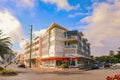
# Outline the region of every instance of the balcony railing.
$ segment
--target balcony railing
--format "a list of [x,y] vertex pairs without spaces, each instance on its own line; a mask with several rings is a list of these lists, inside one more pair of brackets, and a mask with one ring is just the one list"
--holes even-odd
[[66,46],[63,48],[77,48],[77,46]]
[[70,40],[77,40],[77,37],[75,36],[68,36],[66,37],[65,38],[65,39]]
[[75,48],[65,48],[64,51],[65,54],[76,54],[77,53],[77,49]]

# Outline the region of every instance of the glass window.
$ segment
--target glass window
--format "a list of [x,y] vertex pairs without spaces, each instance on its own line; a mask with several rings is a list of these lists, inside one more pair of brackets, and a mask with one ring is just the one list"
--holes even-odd
[[75,66],[75,60],[70,60],[70,64],[71,66]]
[[60,66],[62,63],[62,61],[58,60],[60,61],[56,61],[56,66]]

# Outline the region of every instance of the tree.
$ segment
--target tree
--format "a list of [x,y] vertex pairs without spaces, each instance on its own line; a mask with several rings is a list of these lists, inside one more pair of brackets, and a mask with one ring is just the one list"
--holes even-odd
[[118,52],[115,56],[120,64],[120,51],[118,51]]
[[114,55],[114,54],[113,50],[110,50],[109,52],[109,56],[113,57]]
[[115,51],[111,50],[109,52],[110,59],[110,63],[117,63],[118,62],[116,57],[115,56],[114,52]]
[[5,37],[7,36],[3,35],[2,30],[0,30],[0,57],[4,60],[5,59],[5,55],[9,55],[13,52],[11,48],[12,45],[10,41],[10,37]]
[[120,64],[120,47],[117,49],[119,49],[117,54],[114,54],[114,51],[112,50],[109,51],[109,55],[107,56],[108,55],[97,57],[96,56],[96,60],[100,62],[104,62],[117,63],[119,62]]
[[109,56],[104,55],[106,56],[101,56],[96,58],[97,61],[102,62],[106,62],[113,63],[117,63],[117,61],[118,63],[117,58]]
[[4,67],[6,67],[15,61],[16,54],[14,52],[10,52],[12,53],[4,54],[3,64],[4,62]]

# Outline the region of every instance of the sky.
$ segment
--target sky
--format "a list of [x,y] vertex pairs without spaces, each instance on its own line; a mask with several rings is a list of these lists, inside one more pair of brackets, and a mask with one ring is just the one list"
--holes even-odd
[[33,36],[37,35],[41,35],[50,25],[50,24],[54,22],[62,26],[71,30],[78,30],[83,32],[84,33],[84,37],[88,39],[88,40],[91,44],[91,54],[95,56],[108,55],[110,50],[112,50],[117,51],[120,46],[120,20],[120,0],[0,0],[0,29],[2,29],[4,34],[11,37],[11,40],[13,44],[12,49],[18,51],[23,50],[24,45],[26,41],[29,41],[30,35],[30,25],[33,25]]

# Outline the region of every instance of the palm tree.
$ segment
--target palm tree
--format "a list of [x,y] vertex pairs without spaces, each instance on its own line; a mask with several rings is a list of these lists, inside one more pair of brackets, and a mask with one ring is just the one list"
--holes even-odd
[[0,55],[3,60],[4,58],[4,54],[8,54],[12,52],[12,49],[10,48],[12,45],[10,41],[10,37],[4,37],[6,36],[2,34],[2,30],[0,30]]

